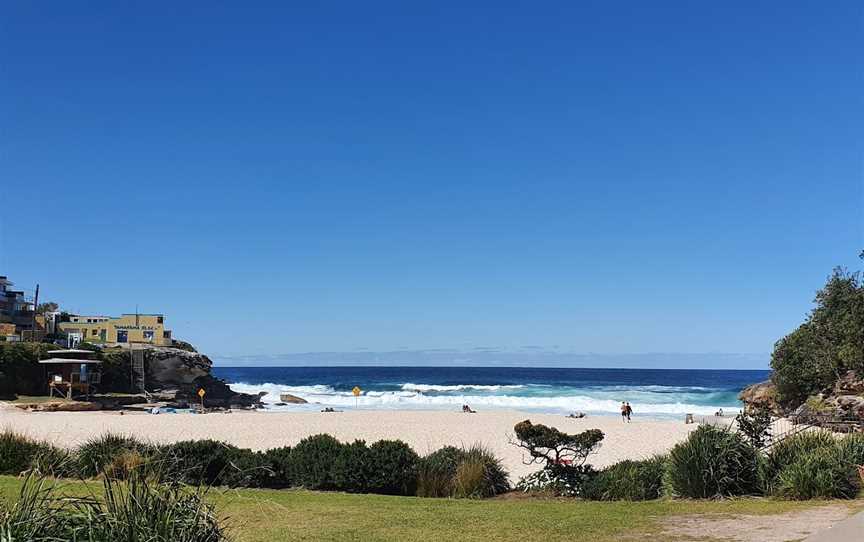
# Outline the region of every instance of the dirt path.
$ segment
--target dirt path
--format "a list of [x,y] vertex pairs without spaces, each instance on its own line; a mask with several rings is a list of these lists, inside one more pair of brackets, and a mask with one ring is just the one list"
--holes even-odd
[[671,517],[664,521],[661,540],[681,542],[695,541],[752,542],[786,542],[802,540],[813,533],[827,528],[850,516],[856,511],[855,507],[844,504],[831,504],[804,510],[774,515],[687,515]]

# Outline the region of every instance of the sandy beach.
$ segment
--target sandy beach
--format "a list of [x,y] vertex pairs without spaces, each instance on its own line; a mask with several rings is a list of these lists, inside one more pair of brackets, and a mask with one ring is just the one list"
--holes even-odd
[[93,436],[106,432],[121,433],[160,443],[189,439],[215,439],[256,450],[295,444],[304,437],[319,433],[328,433],[343,441],[363,439],[370,443],[382,439],[402,439],[422,455],[446,445],[468,445],[479,442],[491,448],[504,462],[514,481],[539,467],[523,465],[521,452],[507,441],[515,424],[525,419],[554,426],[561,430],[573,433],[593,428],[601,429],[606,435],[601,448],[589,461],[600,467],[625,459],[638,459],[666,451],[685,437],[697,425],[686,425],[681,421],[635,419],[629,424],[624,424],[619,417],[594,416],[582,419],[567,419],[562,416],[505,410],[486,411],[473,414],[437,411],[350,411],[331,413],[309,412],[270,412],[236,411],[229,414],[161,414],[102,412],[35,413],[6,406],[0,407],[0,428],[9,428],[69,448]]

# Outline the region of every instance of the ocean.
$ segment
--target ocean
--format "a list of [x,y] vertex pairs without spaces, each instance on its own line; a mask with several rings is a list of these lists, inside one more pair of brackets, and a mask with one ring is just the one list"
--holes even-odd
[[[511,409],[534,412],[567,413],[578,411],[596,415],[617,415],[621,401],[630,401],[634,414],[655,418],[677,418],[686,413],[712,414],[721,408],[728,412],[737,412],[741,405],[736,396],[745,386],[767,379],[768,370],[695,370],[483,367],[216,367],[212,368],[214,375],[227,381],[234,391],[249,393],[268,392],[262,399],[268,410],[317,410],[324,407],[344,409],[424,409],[459,410],[464,403],[475,409]],[[280,393],[288,393],[310,401],[308,405],[278,405]],[[351,392],[355,385],[363,391],[356,399]]]

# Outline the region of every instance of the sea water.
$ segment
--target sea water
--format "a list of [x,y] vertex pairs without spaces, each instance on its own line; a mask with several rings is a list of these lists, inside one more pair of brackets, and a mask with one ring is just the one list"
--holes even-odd
[[[324,407],[343,409],[424,409],[459,410],[466,404],[476,410],[503,409],[555,413],[583,412],[587,414],[618,415],[621,401],[629,401],[635,414],[655,418],[677,418],[686,413],[710,415],[721,409],[733,414],[742,407],[736,396],[745,386],[766,379],[770,372],[755,370],[697,370],[485,367],[217,367],[213,369],[215,376],[227,380],[234,391],[248,393],[267,392],[262,398],[267,410],[317,410]],[[309,400],[309,405],[279,405],[282,392]],[[362,390],[358,398],[351,393],[355,386]]]

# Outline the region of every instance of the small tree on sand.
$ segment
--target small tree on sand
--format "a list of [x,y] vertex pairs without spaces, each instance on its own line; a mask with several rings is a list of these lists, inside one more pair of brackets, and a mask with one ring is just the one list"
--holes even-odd
[[745,436],[754,448],[759,449],[763,448],[770,440],[772,419],[771,411],[767,408],[760,406],[752,406],[739,413],[736,417],[739,432]]
[[598,429],[590,429],[577,434],[568,434],[541,424],[532,424],[528,419],[514,426],[516,440],[511,439],[511,443],[527,452],[528,457],[522,459],[525,464],[544,464],[543,469],[523,479],[518,486],[533,491],[538,489],[552,492],[559,495],[575,496],[584,495],[586,486],[594,476],[594,472],[590,465],[585,465],[588,456],[598,448],[605,434]]

